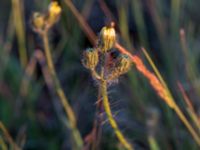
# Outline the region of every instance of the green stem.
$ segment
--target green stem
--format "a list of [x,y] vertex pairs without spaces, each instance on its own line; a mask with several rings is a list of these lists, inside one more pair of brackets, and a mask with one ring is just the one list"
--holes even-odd
[[42,38],[43,40],[45,53],[48,67],[54,83],[55,89],[60,99],[66,113],[68,117],[70,128],[72,132],[73,138],[74,136],[74,141],[75,141],[78,148],[79,149],[81,149],[83,144],[83,142],[80,133],[77,128],[76,125],[76,120],[74,112],[71,107],[65,94],[62,88],[56,73],[52,59],[52,58],[49,45],[48,36],[48,32],[46,29],[42,34]]
[[197,142],[198,146],[200,146],[200,138],[197,133],[193,128],[186,118],[185,116],[177,105],[176,105],[174,109],[177,114],[182,121],[188,129],[191,134],[196,142]]
[[25,28],[24,21],[23,6],[21,5],[24,3],[19,0],[12,0],[12,6],[14,22],[16,33],[17,38],[18,42],[19,52],[20,61],[23,68],[27,65],[27,60],[28,60],[27,56],[25,36],[25,30],[24,32]]
[[154,136],[149,135],[148,138],[148,140],[150,147],[151,150],[160,150],[159,146],[158,145]]
[[181,120],[189,131],[199,146],[200,144],[200,138],[198,134],[196,133],[194,129],[189,122],[174,100],[174,99],[166,83],[160,73],[153,61],[147,52],[143,47],[142,50],[146,57],[153,69],[158,78],[165,89],[170,102],[172,103],[172,109],[174,109],[176,113]]
[[133,150],[133,148],[130,143],[126,140],[124,136],[120,130],[116,122],[113,117],[110,106],[108,98],[107,89],[107,83],[104,79],[101,83],[100,88],[101,94],[103,98],[103,102],[104,108],[108,118],[109,122],[115,133],[118,139],[124,147],[128,150]]

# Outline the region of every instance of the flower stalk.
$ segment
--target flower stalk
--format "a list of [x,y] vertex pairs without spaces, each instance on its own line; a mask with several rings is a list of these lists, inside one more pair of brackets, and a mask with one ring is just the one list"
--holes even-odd
[[76,126],[76,118],[74,112],[69,103],[69,101],[65,95],[65,94],[58,78],[56,73],[55,68],[53,63],[50,49],[49,45],[48,36],[48,30],[44,30],[41,35],[43,40],[45,53],[46,58],[48,67],[53,80],[56,92],[60,99],[62,105],[68,117],[69,125],[69,127],[71,130],[73,137],[74,140],[78,149],[78,150],[82,150],[81,149],[83,145],[83,142],[79,131],[78,130]]
[[131,145],[126,139],[120,130],[114,118],[113,117],[110,106],[108,98],[107,88],[107,84],[106,80],[102,80],[101,82],[100,89],[103,100],[104,109],[107,115],[109,122],[115,133],[118,139],[123,146],[128,150],[133,150],[133,149]]

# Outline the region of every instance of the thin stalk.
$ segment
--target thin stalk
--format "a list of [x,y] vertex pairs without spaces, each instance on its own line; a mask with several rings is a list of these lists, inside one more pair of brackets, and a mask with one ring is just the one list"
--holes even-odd
[[178,31],[180,23],[181,6],[182,1],[180,0],[174,0],[172,1],[171,2],[171,12],[170,16],[171,24],[171,33],[177,36],[178,36]]
[[28,88],[30,83],[30,78],[33,76],[36,66],[37,63],[34,55],[33,55],[30,60],[29,63],[28,62],[26,69],[25,67],[25,72],[21,82],[20,91],[20,95],[24,97],[26,96],[28,92]]
[[174,99],[167,85],[162,76],[157,68],[155,64],[147,52],[143,47],[142,50],[149,63],[152,67],[154,71],[164,88],[164,91],[165,89],[167,95],[166,95],[169,99],[174,105],[173,105],[172,109],[174,109],[174,110],[180,119],[184,124],[191,134],[196,142],[200,147],[200,138],[198,134],[197,134],[192,126],[187,119],[174,100]]
[[198,129],[200,132],[200,123],[198,119],[198,117],[192,104],[191,101],[185,92],[183,88],[183,87],[180,82],[178,82],[178,86],[180,91],[187,106],[187,109],[188,113]]
[[[91,146],[91,150],[98,150],[99,148],[99,144],[101,140],[102,129],[101,128],[102,121],[103,119],[101,114],[103,111],[103,105],[101,99],[101,93],[99,88],[98,93],[98,98],[96,104],[97,104],[96,108],[96,112],[95,116],[97,116],[93,124],[93,128],[91,132],[87,135],[85,139],[86,139],[86,147],[85,145],[84,150],[87,150],[89,146],[90,148]],[[91,73],[93,77],[94,78],[100,81],[101,80],[101,76],[97,73],[95,69],[91,69]],[[101,74],[102,76],[104,75],[102,74]],[[104,70],[103,68],[102,70]]]
[[200,134],[200,123],[198,119],[197,114],[189,108],[187,108],[187,111],[190,117],[198,129]]
[[11,146],[11,148],[12,146],[14,150],[21,150],[21,148],[16,144],[8,131],[2,122],[0,120],[0,128],[2,131],[6,139]]
[[148,136],[148,140],[150,147],[151,150],[160,150],[160,149],[156,140],[154,136]]
[[165,89],[168,96],[171,100],[174,104],[175,103],[174,99],[167,85],[167,84],[163,78],[160,72],[156,66],[152,59],[148,53],[145,48],[142,48],[142,50],[146,58],[151,66],[157,77],[160,81],[162,85]]
[[83,144],[83,142],[80,134],[76,126],[76,120],[74,112],[71,107],[66,96],[65,95],[60,83],[57,77],[57,76],[52,59],[52,56],[50,50],[48,38],[48,33],[46,29],[41,35],[43,40],[45,53],[48,67],[51,75],[52,76],[55,87],[55,89],[60,99],[61,103],[63,106],[66,113],[68,117],[69,122],[69,126],[72,132],[73,138],[74,136],[74,142],[75,140],[78,149],[81,149]]
[[7,146],[2,137],[0,135],[0,146],[1,150],[8,150]]
[[19,49],[19,55],[21,64],[23,68],[26,66],[28,60],[27,56],[25,36],[25,31],[24,33],[25,28],[24,21],[23,10],[22,6],[23,2],[20,0],[12,0],[12,4],[14,23],[17,37]]
[[71,107],[70,106],[66,97],[63,90],[62,89],[59,81],[57,77],[53,63],[51,54],[49,45],[47,32],[44,32],[44,34],[42,36],[44,44],[45,53],[47,61],[47,64],[50,72],[52,76],[55,83],[55,86],[57,94],[58,94],[61,99],[61,101],[68,116],[70,121],[73,125],[76,125],[76,122],[75,115]]
[[101,124],[102,126],[103,116],[101,114],[103,111],[103,104],[102,104],[100,92],[98,92],[98,97],[96,109],[96,114],[97,118],[96,118],[94,123],[94,127],[93,127],[95,132],[94,136],[95,136],[92,143],[92,150],[98,150],[100,149],[99,145],[101,141],[102,129]]
[[[53,87],[54,87],[51,75],[49,72],[48,66],[47,66],[43,63],[46,62],[46,59],[42,51],[38,50],[37,50],[34,55],[35,58],[38,63],[39,63],[42,70],[42,73],[44,77],[45,81],[50,92],[51,97],[55,97],[55,92],[54,94]],[[69,126],[69,121],[62,115],[60,115],[60,108],[58,111],[58,107],[56,107],[56,105],[53,106],[55,106],[55,107],[57,115],[62,122],[63,122],[65,126],[71,129]],[[74,138],[78,137],[79,139],[79,134],[80,136],[79,132],[75,131],[74,134],[75,135]],[[73,147],[74,150],[80,149],[82,148],[79,148]],[[54,104],[56,104],[54,103],[57,101],[53,101]]]
[[101,95],[102,95],[104,108],[108,118],[109,122],[115,133],[118,139],[123,146],[128,150],[133,150],[133,148],[128,141],[127,141],[122,133],[119,128],[114,118],[113,117],[110,106],[108,98],[107,87],[107,83],[104,79],[101,83],[100,87]]
[[76,9],[71,0],[64,0],[65,3],[69,8],[72,12],[73,14],[81,25],[83,30],[84,30],[85,34],[86,32],[88,36],[88,38],[93,45],[95,45],[97,37],[94,32],[93,32],[91,28],[88,28],[88,25],[84,18],[80,15],[79,11]]
[[141,48],[143,53],[144,53],[145,56],[152,68],[160,81],[165,88],[167,87],[166,83],[162,77],[162,76],[157,68],[155,64],[148,53],[145,48]]
[[176,113],[185,125],[186,126],[193,137],[195,141],[196,141],[199,146],[200,146],[200,139],[198,135],[191,125],[182,112],[178,106],[176,105],[174,109]]
[[120,5],[118,9],[119,10],[118,15],[119,13],[119,27],[121,32],[121,36],[123,40],[125,45],[128,45],[126,46],[130,49],[132,49],[132,48],[134,44],[133,41],[135,40],[131,40],[130,37],[129,28],[128,17],[126,13],[128,8],[128,6],[126,2],[124,5]]
[[134,17],[137,29],[138,30],[139,42],[147,47],[149,47],[147,35],[147,31],[145,25],[145,21],[143,15],[142,1],[138,0],[133,0],[131,4],[133,9],[132,8],[132,13]]

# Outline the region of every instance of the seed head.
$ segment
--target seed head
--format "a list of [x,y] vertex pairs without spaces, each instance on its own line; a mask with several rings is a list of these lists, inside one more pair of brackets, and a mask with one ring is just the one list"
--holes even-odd
[[33,15],[32,24],[33,22],[33,27],[37,30],[39,30],[43,28],[45,23],[44,19],[44,15],[38,12],[35,12]]
[[100,45],[98,45],[102,52],[106,52],[111,49],[114,45],[116,41],[116,34],[115,30],[113,26],[108,26],[110,27],[103,27],[101,31],[100,30],[99,44]]
[[99,58],[97,49],[93,48],[89,48],[83,52],[83,57],[82,62],[84,66],[88,69],[95,69],[95,68],[97,65],[99,61]]

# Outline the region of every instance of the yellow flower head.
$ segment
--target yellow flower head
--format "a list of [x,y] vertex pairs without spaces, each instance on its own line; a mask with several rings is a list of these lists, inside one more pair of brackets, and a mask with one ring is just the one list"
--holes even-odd
[[62,9],[61,8],[58,3],[59,2],[54,1],[50,3],[49,8],[49,13],[52,15],[59,15],[60,14]]
[[54,1],[50,3],[48,11],[47,23],[50,27],[51,26],[57,22],[59,18],[60,14],[62,10],[58,3],[59,2]]
[[33,18],[32,22],[33,20],[33,25],[35,29],[42,29],[44,26],[44,15],[40,14],[42,13],[36,12],[33,14]]
[[88,49],[84,51],[83,55],[83,59],[82,62],[84,66],[88,69],[95,69],[95,68],[97,65],[99,61],[98,50],[94,48],[88,48]]

